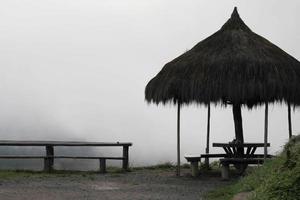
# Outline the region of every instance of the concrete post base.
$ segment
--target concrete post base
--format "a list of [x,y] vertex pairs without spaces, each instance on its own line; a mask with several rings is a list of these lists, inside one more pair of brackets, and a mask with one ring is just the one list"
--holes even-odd
[[198,161],[193,161],[192,163],[191,161],[191,166],[192,176],[195,177],[199,175]]
[[223,181],[224,180],[229,180],[229,165],[227,164],[223,164],[221,168],[221,173]]

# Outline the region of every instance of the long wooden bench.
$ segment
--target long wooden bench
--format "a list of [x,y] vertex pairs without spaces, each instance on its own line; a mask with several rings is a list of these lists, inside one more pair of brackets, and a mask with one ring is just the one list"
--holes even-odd
[[[46,150],[46,156],[40,155],[0,155],[0,159],[44,159],[44,170],[50,173],[53,169],[54,159],[95,159],[99,160],[100,170],[101,174],[106,172],[106,160],[122,160],[122,167],[124,170],[128,170],[129,162],[129,146],[132,146],[132,143],[110,143],[88,142],[79,142],[57,141],[16,141],[7,140],[3,141],[0,141],[0,146],[45,146]],[[119,146],[123,147],[123,155],[120,157],[116,157],[94,156],[72,156],[58,155],[54,155],[54,146],[78,146],[83,147],[81,146],[98,147],[106,147]]]

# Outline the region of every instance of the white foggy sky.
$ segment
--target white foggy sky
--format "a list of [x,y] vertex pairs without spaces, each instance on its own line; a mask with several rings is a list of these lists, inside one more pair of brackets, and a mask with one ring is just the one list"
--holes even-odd
[[[144,89],[148,81],[157,74],[164,64],[178,56],[218,30],[230,16],[234,7],[237,6],[242,19],[255,32],[265,37],[299,60],[300,56],[300,37],[299,18],[300,0],[263,0],[241,1],[201,0],[176,1],[172,0],[73,0],[0,0],[0,139],[31,139],[117,141],[129,141],[134,143],[131,153],[131,162],[137,165],[171,161],[175,161],[176,137],[176,108],[170,105],[164,106],[148,105],[144,100]],[[206,124],[206,108],[192,105],[182,110],[182,154],[195,153],[203,153],[205,146]],[[233,139],[234,133],[231,108],[212,107],[211,142],[227,142]],[[270,107],[269,132],[272,152],[277,152],[287,139],[287,110],[285,106],[276,105]],[[263,108],[250,111],[243,109],[244,135],[247,142],[263,142]],[[300,115],[297,111],[293,115],[293,133],[300,133]]]

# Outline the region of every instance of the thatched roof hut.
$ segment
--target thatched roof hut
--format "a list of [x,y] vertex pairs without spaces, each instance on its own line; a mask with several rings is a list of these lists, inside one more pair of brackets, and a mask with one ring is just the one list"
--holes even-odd
[[[268,103],[277,102],[286,102],[289,107],[289,122],[290,120],[290,104],[295,105],[300,105],[300,62],[266,39],[253,32],[243,21],[235,8],[229,20],[224,24],[220,30],[197,44],[190,50],[181,55],[165,65],[162,69],[147,85],[145,91],[145,95],[146,101],[158,104],[172,102],[178,105],[178,149],[179,151],[180,110],[180,104],[198,103],[208,105],[211,103],[220,103],[224,105],[231,104],[233,108],[236,141],[244,142],[242,125],[241,106],[244,105],[250,108],[257,105],[266,104],[265,131],[265,157],[266,154]],[[178,166],[180,161],[180,156],[178,151]],[[291,124],[290,126],[290,136],[291,134]]]
[[220,30],[196,45],[190,50],[166,64],[163,68],[148,84],[145,91],[145,97],[148,102],[160,103],[175,102],[179,101],[186,104],[194,102],[207,104],[211,102],[227,104],[228,102],[232,104],[244,104],[249,107],[267,102],[282,101],[287,101],[291,103],[300,103],[300,62],[266,39],[253,32],[243,21],[235,8],[229,20],[224,24]]

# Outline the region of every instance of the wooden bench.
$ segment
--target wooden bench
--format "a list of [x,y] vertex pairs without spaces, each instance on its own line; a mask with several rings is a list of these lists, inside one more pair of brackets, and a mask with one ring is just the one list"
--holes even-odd
[[[129,146],[132,146],[132,143],[111,143],[89,142],[81,142],[59,141],[20,141],[4,140],[0,141],[0,146],[44,146],[46,149],[46,155],[37,156],[35,155],[0,155],[0,159],[44,159],[44,171],[51,172],[53,169],[54,159],[95,159],[99,160],[100,170],[101,174],[106,172],[106,160],[122,160],[122,167],[124,170],[128,170],[129,162]],[[119,146],[123,147],[123,155],[120,157],[116,157],[94,156],[76,156],[54,155],[54,146],[78,146],[83,147],[81,146],[98,147],[110,147]]]
[[201,154],[200,156],[196,155],[189,155],[185,156],[186,160],[189,162],[190,162],[192,174],[193,177],[194,175],[194,177],[199,175],[199,161],[201,164],[201,158],[217,158],[224,157],[227,155],[225,154]]
[[201,162],[201,157],[196,155],[195,156],[191,155],[187,155],[189,156],[185,156],[186,160],[189,162],[190,162],[192,174],[193,177],[198,176],[199,172],[199,167],[198,163]]

